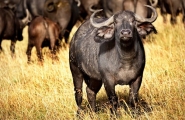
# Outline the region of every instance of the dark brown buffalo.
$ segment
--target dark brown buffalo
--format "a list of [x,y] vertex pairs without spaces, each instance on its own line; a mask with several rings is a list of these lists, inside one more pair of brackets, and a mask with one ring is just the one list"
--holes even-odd
[[95,111],[96,103],[96,95],[100,89],[103,83],[105,88],[108,98],[112,106],[111,109],[112,112],[116,112],[118,105],[118,98],[115,91],[115,85],[119,84],[122,85],[130,85],[129,101],[129,105],[136,106],[138,101],[138,93],[140,86],[142,82],[143,72],[145,65],[145,54],[143,45],[139,34],[148,33],[147,31],[153,30],[152,23],[156,20],[157,16],[157,12],[153,7],[146,5],[148,7],[152,9],[154,14],[151,18],[143,18],[136,14],[130,11],[122,11],[114,15],[109,18],[94,18],[94,15],[99,11],[97,11],[91,15],[90,19],[82,24],[74,35],[71,42],[69,51],[69,55],[70,67],[73,79],[75,94],[75,98],[78,108],[79,113],[81,109],[82,97],[82,90],[83,80],[87,85],[86,89],[88,101],[93,111]]
[[179,13],[182,13],[183,17],[182,20],[185,26],[185,0],[158,0],[158,6],[160,9],[161,15],[163,16],[163,20],[165,24],[167,21],[167,14],[170,14],[171,16],[171,17],[170,21],[172,25],[173,25],[177,23],[177,15],[179,15]]
[[0,8],[0,51],[2,51],[2,49],[1,44],[3,39],[11,40],[11,44],[10,49],[13,56],[15,52],[15,45],[17,40],[21,41],[23,40],[22,31],[24,27],[24,26],[23,22],[18,19],[15,14],[13,10],[7,7],[2,7],[4,8]]
[[44,59],[43,60],[42,49],[44,47],[49,47],[51,51],[52,55],[52,59],[54,59],[56,56],[56,52],[59,41],[59,38],[60,28],[58,24],[50,20],[51,19],[44,17],[40,16],[35,18],[34,18],[29,25],[28,30],[28,45],[26,54],[27,54],[28,59],[28,63],[30,63],[31,59],[31,51],[34,46],[36,47],[37,55],[40,61],[42,62]]

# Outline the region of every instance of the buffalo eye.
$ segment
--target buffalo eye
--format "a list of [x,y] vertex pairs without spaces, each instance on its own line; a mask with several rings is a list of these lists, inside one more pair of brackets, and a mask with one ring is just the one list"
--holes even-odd
[[121,23],[121,20],[117,19],[114,20],[116,24]]
[[135,24],[135,20],[136,19],[133,18],[129,19],[129,23],[130,25],[134,25]]
[[134,21],[135,19],[133,17],[129,19],[129,21],[131,24],[135,22]]

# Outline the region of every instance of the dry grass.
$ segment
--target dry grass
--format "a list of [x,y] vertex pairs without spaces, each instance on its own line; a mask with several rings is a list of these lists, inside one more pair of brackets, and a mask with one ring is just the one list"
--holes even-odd
[[[21,119],[28,120],[46,119],[49,120],[66,120],[77,119],[75,115],[77,108],[75,101],[71,74],[69,69],[68,54],[68,48],[62,50],[58,55],[60,59],[58,63],[52,64],[51,58],[49,56],[49,52],[47,48],[44,49],[44,56],[45,60],[43,66],[38,65],[35,49],[32,52],[32,59],[34,63],[30,65],[27,64],[26,47],[27,49],[27,29],[25,29],[24,34],[25,40],[16,43],[16,58],[12,60],[9,49],[10,41],[3,41],[2,46],[5,52],[0,54],[0,119],[5,120]],[[182,23],[180,23],[180,18],[178,19],[179,23],[175,26],[171,26],[169,23],[163,24],[161,16],[160,15],[154,24],[158,31],[158,35],[152,35],[145,40],[144,44],[146,55],[146,64],[143,81],[140,91],[141,107],[139,114],[133,114],[131,110],[126,110],[125,102],[127,102],[128,94],[128,86],[116,86],[116,90],[120,101],[123,107],[120,108],[121,117],[117,119],[139,119],[143,120],[147,119],[154,120],[185,120],[185,81],[185,31]],[[100,110],[97,114],[91,114],[87,109],[82,118],[86,120],[92,119],[95,120],[103,120],[110,119],[110,115],[107,104],[107,98],[103,86],[97,96],[97,100]],[[87,106],[87,102],[85,90],[85,83],[84,86],[83,106]],[[75,27],[73,31],[77,30]]]

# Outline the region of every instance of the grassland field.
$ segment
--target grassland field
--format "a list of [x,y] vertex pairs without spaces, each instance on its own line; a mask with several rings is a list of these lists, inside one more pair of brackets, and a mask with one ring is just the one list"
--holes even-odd
[[[32,56],[31,56],[33,63],[29,65],[27,63],[27,59],[26,52],[28,39],[27,30],[27,26],[24,30],[24,40],[16,43],[16,58],[11,57],[9,46],[10,46],[10,41],[6,40],[2,41],[2,45],[4,52],[0,54],[0,120],[73,120],[77,119],[76,114],[77,106],[74,97],[74,91],[71,73],[69,67],[69,58],[68,54],[69,50],[68,46],[64,48],[58,53],[59,61],[53,64],[48,47],[43,49],[44,57],[44,62],[43,66],[38,64],[35,48],[32,51]],[[177,25],[173,26],[169,23],[170,16],[168,16],[168,21],[165,25],[160,14],[154,24],[159,34],[153,34],[147,37],[143,42],[146,55],[146,64],[144,72],[143,81],[139,93],[141,105],[139,112],[135,114],[131,109],[127,108],[129,86],[116,86],[116,92],[119,98],[119,102],[121,106],[119,109],[121,116],[115,119],[122,120],[124,119],[129,120],[185,120],[185,28],[181,21],[182,16],[178,16],[178,21]],[[104,88],[103,86],[97,96],[97,103],[100,111],[95,114],[92,114],[87,107],[88,105],[86,94],[86,86],[84,83],[83,88],[83,99],[84,113],[80,117],[84,120],[111,120],[108,101]],[[77,28],[78,27],[74,27],[71,36],[73,35]]]

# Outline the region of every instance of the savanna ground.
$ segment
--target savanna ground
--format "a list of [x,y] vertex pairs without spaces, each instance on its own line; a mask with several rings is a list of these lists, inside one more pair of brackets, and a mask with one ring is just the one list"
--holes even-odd
[[[16,57],[12,58],[9,50],[10,42],[5,40],[2,42],[2,46],[5,52],[0,54],[0,120],[15,120],[13,119],[24,120],[76,120],[76,113],[77,107],[75,102],[72,78],[69,67],[68,54],[68,47],[64,49],[58,54],[60,60],[56,63],[52,64],[48,48],[44,48],[44,65],[40,66],[37,62],[37,58],[35,48],[32,51],[32,56],[33,64],[29,65],[27,63],[26,48],[27,50],[27,29],[24,30],[24,40],[16,43]],[[137,112],[127,107],[129,86],[116,86],[116,91],[118,95],[120,106],[119,111],[121,114],[118,119],[124,119],[128,120],[137,119],[146,120],[144,119],[157,120],[185,120],[185,30],[181,21],[181,15],[178,19],[178,24],[174,26],[170,25],[170,23],[163,24],[161,15],[160,15],[154,24],[159,34],[153,34],[144,40],[144,44],[146,55],[146,66],[144,72],[143,81],[139,92],[140,100],[140,108]],[[97,96],[97,104],[100,111],[95,114],[91,114],[87,108],[88,104],[85,89],[85,83],[83,88],[83,98],[84,114],[80,117],[85,120],[105,120],[110,119],[110,114],[108,106],[108,100],[103,86]],[[74,28],[71,37],[76,29]]]

